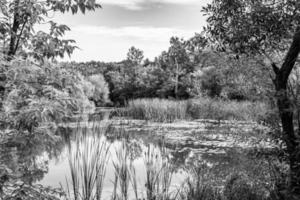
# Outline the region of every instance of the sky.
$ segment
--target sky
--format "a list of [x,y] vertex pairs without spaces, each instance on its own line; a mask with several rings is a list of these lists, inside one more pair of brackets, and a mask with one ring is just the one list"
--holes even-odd
[[172,36],[176,36],[187,39],[191,37],[196,33],[200,33],[205,23],[205,18],[201,12],[202,7],[211,1],[209,0],[101,0],[100,4],[104,7],[93,12],[87,12],[85,15],[81,14],[71,15],[73,14],[60,14],[56,13],[51,16],[51,20],[68,25],[72,30],[65,35],[65,39],[76,39],[76,45],[81,49],[77,49],[70,58],[65,58],[65,60],[72,61],[91,61],[91,60],[108,62],[125,60],[129,48],[132,46],[143,50],[145,58],[149,58],[151,60],[169,47],[169,41]]

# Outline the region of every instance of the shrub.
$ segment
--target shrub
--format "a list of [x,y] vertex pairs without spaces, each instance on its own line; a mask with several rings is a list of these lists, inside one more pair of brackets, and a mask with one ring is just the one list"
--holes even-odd
[[9,127],[13,129],[24,130],[31,132],[39,131],[41,125],[47,125],[56,122],[60,122],[70,117],[75,113],[82,112],[88,109],[92,109],[93,105],[89,102],[81,86],[80,78],[71,72],[61,69],[60,66],[46,63],[46,64],[39,66],[27,61],[20,61],[16,60],[9,64],[9,68],[6,71],[6,94],[3,105],[5,113],[13,120],[14,127]]
[[95,75],[90,76],[86,79],[88,79],[88,81],[92,83],[94,88],[93,94],[91,97],[91,99],[95,102],[97,106],[101,106],[105,105],[105,104],[110,102],[109,97],[109,90],[108,85],[105,80],[102,74],[97,74]]
[[224,196],[227,200],[261,200],[266,199],[266,197],[263,193],[260,188],[256,187],[254,183],[250,183],[245,176],[240,176],[242,175],[235,174],[230,177],[225,184],[225,187],[223,192]]
[[209,67],[202,71],[204,71],[203,77],[202,75],[201,80],[201,87],[204,93],[208,95],[210,97],[219,97],[222,91],[221,76],[220,72],[214,67]]

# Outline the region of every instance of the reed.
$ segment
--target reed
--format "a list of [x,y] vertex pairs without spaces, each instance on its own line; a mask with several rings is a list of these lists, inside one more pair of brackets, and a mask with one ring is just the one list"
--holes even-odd
[[134,165],[133,167],[133,162],[130,158],[130,156],[127,142],[125,138],[123,138],[119,147],[116,152],[116,158],[113,162],[113,164],[115,171],[115,175],[114,188],[112,196],[113,200],[119,199],[117,200],[126,200],[131,199],[133,198],[129,198],[130,194],[129,193],[129,188],[131,185],[134,194],[134,198],[137,200],[140,199],[138,195],[138,186],[136,178],[136,171]]
[[170,195],[169,190],[171,183],[172,175],[172,171],[171,166],[168,160],[166,152],[166,149],[163,147],[160,149],[155,148],[153,145],[148,145],[147,150],[145,153],[144,161],[146,169],[146,184],[145,182],[147,200],[165,200],[170,199]]
[[156,99],[139,99],[133,100],[128,102],[128,106],[123,112],[119,113],[124,116],[128,116],[133,118],[158,122],[172,122],[178,120],[182,120],[187,118],[187,102],[185,101],[178,101],[172,100],[160,99],[154,98]]
[[[136,172],[136,170],[131,159],[130,158],[128,148],[124,138],[119,148],[116,152],[116,158],[113,162],[114,167],[115,171],[115,177],[114,188],[112,196],[112,200],[144,199],[149,200],[166,200],[170,199],[170,194],[169,190],[171,183],[172,175],[172,171],[171,166],[167,157],[167,153],[165,148],[158,148],[152,145],[148,145],[147,149],[144,153],[144,161],[146,177],[145,182],[145,188],[141,187],[138,187]],[[140,190],[142,194],[146,193],[146,198],[140,198],[138,191]]]
[[120,147],[116,152],[116,158],[113,162],[113,164],[115,171],[115,177],[116,182],[114,183],[116,188],[119,188],[119,192],[116,196],[118,200],[128,200],[128,192],[130,181],[130,164],[129,153],[128,153],[125,139],[123,139]]
[[103,181],[105,176],[106,170],[106,165],[108,158],[109,146],[104,136],[105,129],[98,128],[92,130],[85,128],[78,132],[75,136],[75,141],[70,143],[68,147],[68,151],[69,163],[71,175],[71,182],[72,192],[68,187],[68,195],[70,199],[79,200],[100,200],[102,192],[103,186]]
[[260,102],[241,101],[241,102],[236,101],[232,101],[220,99],[212,99],[205,97],[200,98],[191,100],[188,101],[188,112],[191,118],[196,119],[204,119],[227,120],[234,120],[253,121],[258,122],[262,121],[267,114],[270,110],[269,106],[266,103]]
[[235,120],[254,121],[258,122],[265,121],[266,116],[270,115],[271,111],[270,107],[264,102],[236,101],[231,101],[223,99],[213,99],[206,97],[199,97],[198,99],[194,99],[178,101],[173,100],[161,99],[138,99],[129,101],[126,108],[122,109],[115,113],[116,115],[121,116],[130,117],[136,119],[152,121],[157,122],[173,122],[179,120],[202,119],[227,120]]

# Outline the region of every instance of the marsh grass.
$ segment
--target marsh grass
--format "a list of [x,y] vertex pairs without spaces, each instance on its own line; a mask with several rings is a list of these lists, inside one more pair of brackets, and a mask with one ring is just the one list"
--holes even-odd
[[166,148],[165,147],[161,147],[161,149],[157,149],[152,145],[148,145],[147,150],[145,153],[144,160],[145,165],[146,169],[146,184],[145,182],[147,200],[167,200],[171,198],[170,195],[170,189],[172,177],[173,174],[171,166],[167,156]]
[[178,101],[153,98],[155,99],[138,99],[129,101],[127,107],[120,115],[127,116],[131,117],[135,119],[139,119],[152,121],[159,122],[172,122],[176,120],[182,120],[187,118],[187,102],[185,101]]
[[69,199],[80,200],[100,200],[102,192],[103,186],[103,181],[105,176],[106,170],[106,164],[108,159],[109,147],[108,143],[104,137],[105,128],[96,128],[92,130],[85,128],[77,132],[75,136],[75,141],[70,143],[68,147],[69,167],[70,165],[71,178],[70,185],[67,179],[68,187],[68,193]]
[[130,159],[129,158],[129,153],[127,149],[126,141],[127,140],[123,139],[119,148],[116,152],[116,158],[113,162],[113,164],[115,171],[115,175],[114,190],[113,199],[123,200],[127,200],[129,195],[128,193],[130,182],[132,182],[132,172],[131,174],[132,167],[132,163]]
[[189,100],[188,105],[188,114],[194,119],[204,119],[227,120],[235,120],[254,121],[258,122],[262,121],[264,117],[270,109],[266,103],[261,102],[239,101],[233,101],[218,99],[212,99],[203,97],[198,99]]
[[265,103],[261,102],[239,101],[232,101],[220,99],[213,99],[205,97],[203,97],[196,99],[178,101],[163,99],[138,99],[129,101],[127,107],[124,109],[119,111],[116,115],[130,117],[134,119],[146,120],[150,121],[159,122],[173,122],[177,120],[203,119],[226,120],[239,120],[260,122],[264,120],[265,117],[270,110],[269,106]]
[[153,200],[166,200],[170,199],[170,188],[172,176],[172,171],[171,166],[167,158],[165,148],[157,148],[152,145],[148,145],[143,157],[146,175],[145,180],[144,187],[139,186],[137,180],[136,170],[131,159],[130,158],[128,148],[126,144],[126,140],[123,140],[119,148],[116,152],[116,158],[113,162],[114,167],[115,171],[114,188],[112,195],[112,200],[126,200],[133,199],[140,200],[138,199]]

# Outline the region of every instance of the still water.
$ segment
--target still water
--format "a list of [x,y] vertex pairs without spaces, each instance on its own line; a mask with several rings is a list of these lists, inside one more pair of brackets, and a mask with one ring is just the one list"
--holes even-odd
[[[110,198],[115,188],[116,166],[120,159],[118,153],[126,156],[127,161],[121,163],[129,166],[134,169],[137,189],[141,196],[145,196],[147,176],[147,158],[149,162],[149,152],[153,153],[154,163],[152,167],[156,167],[157,172],[161,173],[163,166],[170,179],[169,191],[173,194],[180,190],[187,178],[193,178],[195,172],[202,175],[202,180],[221,186],[228,176],[236,172],[243,173],[254,180],[264,182],[264,174],[267,169],[265,160],[252,157],[254,152],[260,148],[269,149],[271,145],[262,139],[262,135],[267,132],[266,128],[253,123],[241,122],[220,122],[205,120],[201,120],[189,122],[178,122],[169,124],[155,123],[122,119],[111,119],[101,116],[99,119],[92,118],[92,122],[87,122],[62,124],[54,138],[30,138],[25,137],[18,139],[19,143],[2,149],[1,161],[14,170],[19,178],[28,183],[38,183],[46,186],[70,188],[72,184],[70,160],[79,155],[77,151],[81,148],[81,164],[88,164],[92,159],[92,153],[103,144],[107,149],[106,158],[101,161],[105,166],[102,195],[104,199]],[[128,186],[129,196],[134,194],[133,186]]]

